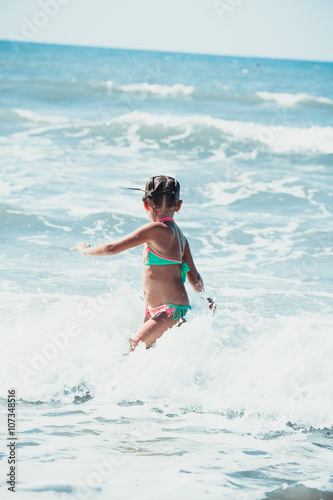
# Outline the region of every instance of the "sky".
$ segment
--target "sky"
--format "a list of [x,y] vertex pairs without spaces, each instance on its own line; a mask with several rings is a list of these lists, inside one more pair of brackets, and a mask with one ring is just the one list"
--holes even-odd
[[333,0],[0,0],[0,39],[75,45],[87,45],[107,47],[158,50],[165,51],[308,60],[333,61]]

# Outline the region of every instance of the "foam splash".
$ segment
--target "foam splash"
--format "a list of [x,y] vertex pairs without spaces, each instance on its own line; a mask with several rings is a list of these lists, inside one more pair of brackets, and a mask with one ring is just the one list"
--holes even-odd
[[[238,313],[219,312],[215,317],[198,306],[188,315],[188,322],[180,328],[174,328],[165,333],[152,349],[147,350],[141,344],[135,352],[128,355],[128,339],[142,322],[142,304],[136,293],[125,284],[118,284],[115,292],[97,297],[62,297],[50,302],[46,296],[43,305],[32,295],[18,315],[13,314],[7,326],[2,324],[2,337],[5,341],[0,356],[2,390],[9,384],[17,386],[20,397],[27,401],[84,401],[90,397],[114,402],[135,401],[157,402],[168,398],[168,402],[175,407],[201,408],[203,412],[241,413],[251,419],[256,414],[283,425],[289,421],[297,424],[321,428],[332,424],[332,405],[330,397],[333,375],[329,367],[333,352],[333,325],[331,319],[319,314],[304,314],[291,317],[277,317],[257,323],[250,314],[243,311],[242,322]],[[15,352],[15,365],[13,369],[13,343],[20,347]]]

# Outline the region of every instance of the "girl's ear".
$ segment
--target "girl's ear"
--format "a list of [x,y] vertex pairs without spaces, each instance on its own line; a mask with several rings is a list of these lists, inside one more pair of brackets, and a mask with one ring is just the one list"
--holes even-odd
[[179,200],[176,205],[175,208],[175,212],[178,212],[180,209],[182,205],[183,201],[181,200]]
[[148,212],[150,207],[147,201],[148,200],[143,200],[144,209]]

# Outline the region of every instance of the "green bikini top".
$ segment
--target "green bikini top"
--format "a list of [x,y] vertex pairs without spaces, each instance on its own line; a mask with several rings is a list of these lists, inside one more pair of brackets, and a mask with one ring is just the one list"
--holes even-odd
[[[190,271],[190,269],[187,263],[182,261],[174,260],[163,257],[159,255],[155,252],[146,244],[145,245],[143,255],[143,265],[162,265],[181,264],[180,272],[181,278],[185,284],[186,278],[186,273]],[[160,223],[166,220],[175,220],[171,217],[166,217],[159,220]]]

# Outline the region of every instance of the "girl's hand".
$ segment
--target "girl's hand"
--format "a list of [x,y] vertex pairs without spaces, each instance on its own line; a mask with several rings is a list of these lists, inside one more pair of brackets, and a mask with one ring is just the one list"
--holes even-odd
[[209,297],[210,298],[207,298],[208,303],[209,301],[209,309],[214,313],[216,313],[217,308],[217,304],[216,303],[213,299]]
[[79,243],[78,243],[73,247],[70,249],[71,251],[77,249],[82,255],[86,249],[90,247],[90,245],[82,242],[81,242]]

